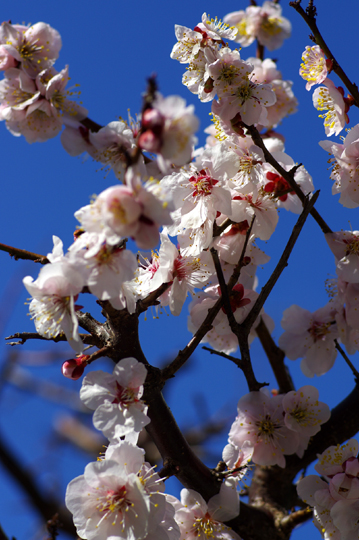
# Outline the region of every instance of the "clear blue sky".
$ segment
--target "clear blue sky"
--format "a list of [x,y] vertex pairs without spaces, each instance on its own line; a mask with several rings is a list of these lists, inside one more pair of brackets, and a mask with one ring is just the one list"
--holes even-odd
[[[195,106],[203,130],[209,123],[210,105],[202,104],[180,83],[184,67],[169,57],[175,39],[174,28],[175,23],[194,28],[204,11],[218,17],[247,6],[244,0],[222,2],[202,1],[165,2],[160,0],[129,2],[109,0],[103,2],[67,1],[61,3],[17,0],[2,8],[2,18],[17,23],[47,22],[59,31],[64,42],[56,67],[59,71],[68,63],[72,83],[81,85],[83,103],[92,119],[103,125],[127,114],[127,108],[134,115],[141,108],[141,97],[148,75],[156,73],[160,90],[164,95],[179,94]],[[43,254],[52,250],[52,234],[60,235],[66,248],[72,241],[72,233],[76,226],[74,212],[89,201],[90,196],[117,182],[112,174],[106,176],[91,159],[71,158],[62,148],[59,138],[40,144],[28,145],[24,138],[13,137],[2,124],[0,131],[3,193],[0,202],[0,242]],[[295,161],[303,163],[313,177],[315,188],[321,190],[317,207],[333,230],[358,229],[359,210],[344,210],[332,195],[326,153],[318,147],[318,141],[326,138],[322,123],[311,103],[311,97],[298,73],[301,54],[306,45],[310,45],[308,28],[287,2],[282,1],[284,15],[292,21],[294,35],[282,48],[272,53],[284,78],[294,81],[293,90],[299,101],[299,113],[286,119],[278,130],[287,137],[286,150]],[[41,484],[63,493],[67,482],[83,472],[86,456],[74,459],[69,450],[50,443],[49,429],[55,418],[68,410],[61,406],[9,387],[2,390],[1,400],[0,433],[17,456],[34,472]],[[168,401],[181,426],[193,426],[202,420],[195,403],[204,399],[204,416],[235,418],[237,401],[247,390],[241,373],[228,363],[199,349],[182,375],[172,383],[168,393]],[[335,274],[334,260],[317,225],[310,218],[285,271],[266,305],[266,311],[276,320],[275,339],[281,334],[280,320],[284,309],[294,303],[313,311],[328,302],[323,282]],[[317,0],[318,24],[334,53],[352,80],[357,76],[357,0],[345,0],[346,13],[338,11],[338,0]],[[0,299],[1,303],[0,324],[2,337],[16,332],[35,330],[24,305],[27,295],[20,280],[27,274],[36,278],[39,268],[35,264],[11,260],[7,253],[0,253],[1,262]],[[187,314],[186,310],[178,319],[165,314],[155,321],[149,312],[147,321],[141,320],[141,332],[144,350],[150,362],[159,365],[186,345],[191,336],[186,329]],[[0,497],[1,505],[0,522],[8,535],[20,540],[30,539],[37,529],[38,517],[24,502],[24,494],[16,488],[0,465],[1,484]],[[77,390],[81,384],[66,380],[60,374],[61,361],[73,355],[67,345],[51,345],[35,342],[16,349],[23,362],[42,362],[45,350],[51,349],[50,365],[24,366],[34,377],[62,385],[64,389]],[[347,366],[338,358],[332,371],[314,382],[320,390],[320,399],[333,406],[351,390],[354,384]],[[258,273],[260,287],[264,284],[275,264],[297,218],[282,209],[277,231],[270,242],[261,246],[273,259]],[[260,348],[257,343],[253,349],[253,363],[258,379],[275,384]],[[297,387],[312,382],[302,376],[298,361],[289,363]],[[219,461],[224,439],[214,441],[212,466]],[[256,54],[254,45],[240,52],[244,59]],[[358,113],[354,109],[350,115],[351,127],[359,121]],[[2,345],[1,363],[7,357],[10,348]],[[319,534],[311,525],[306,534],[319,539]],[[201,131],[198,137],[203,144],[204,137]]]

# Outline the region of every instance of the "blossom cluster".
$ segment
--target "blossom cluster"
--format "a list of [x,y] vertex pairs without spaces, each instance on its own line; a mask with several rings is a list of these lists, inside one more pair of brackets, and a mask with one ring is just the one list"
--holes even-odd
[[330,409],[325,403],[318,401],[318,391],[315,387],[307,385],[302,387],[296,391],[291,391],[285,394],[279,394],[272,397],[264,391],[254,392],[245,395],[239,400],[237,408],[238,414],[229,432],[229,443],[224,450],[223,457],[229,468],[235,470],[239,467],[245,468],[247,462],[251,459],[255,464],[268,466],[277,465],[284,468],[286,463],[284,455],[296,454],[302,457],[311,437],[320,431],[321,424],[326,422],[330,416]]
[[[78,356],[63,365],[63,375],[73,379],[81,377],[92,358],[85,353],[79,332],[79,294],[90,291],[100,302],[109,302],[113,308],[133,314],[147,297],[156,292],[158,304],[178,316],[190,295],[188,327],[193,334],[201,328],[209,312],[224,292],[221,272],[227,284],[241,262],[241,273],[202,341],[227,354],[237,351],[238,341],[229,324],[229,309],[238,325],[244,322],[258,298],[256,270],[270,259],[255,243],[269,240],[277,227],[280,207],[299,215],[303,207],[291,184],[266,160],[265,153],[250,136],[250,125],[262,133],[264,146],[284,171],[291,171],[295,183],[309,199],[314,188],[310,174],[285,152],[284,140],[272,130],[298,107],[291,81],[284,80],[273,59],[242,58],[238,49],[232,50],[224,40],[231,40],[245,47],[256,39],[260,47],[275,51],[292,30],[276,2],[266,1],[226,16],[223,23],[204,14],[194,29],[176,25],[172,58],[187,66],[181,82],[203,102],[212,102],[213,125],[206,130],[209,136],[204,147],[195,149],[198,121],[193,109],[179,96],[164,97],[154,88],[148,90],[138,119],[117,120],[90,131],[86,110],[68,97],[68,67],[57,73],[53,66],[62,44],[58,32],[42,22],[29,27],[3,23],[0,33],[0,64],[6,75],[0,86],[0,115],[13,135],[24,135],[28,142],[41,142],[62,132],[61,141],[67,153],[75,156],[85,152],[112,171],[119,183],[106,189],[74,214],[80,224],[73,243],[64,254],[62,240],[53,236],[54,246],[36,280],[27,275],[23,283],[31,295],[30,310],[37,332],[49,340],[64,334]],[[241,396],[222,457],[226,467],[219,493],[207,501],[192,489],[183,489],[180,501],[164,492],[164,481],[145,460],[143,450],[137,446],[140,432],[151,422],[148,407],[143,398],[147,367],[135,358],[125,358],[117,363],[112,374],[94,370],[85,375],[79,397],[94,412],[93,424],[110,442],[105,454],[68,485],[66,500],[81,539],[181,540],[185,538],[241,540],[225,523],[239,514],[238,484],[250,464],[285,467],[285,456],[295,454],[302,457],[311,439],[331,416],[328,406],[318,400],[318,390],[306,384],[297,391],[272,396],[263,390]],[[359,231],[327,234],[327,241],[336,259],[338,279],[330,285],[335,291],[328,305],[312,313],[294,305],[284,312],[280,345],[290,360],[301,357],[305,376],[322,375],[332,367],[337,353],[335,339],[343,343],[350,354],[359,349],[359,264]],[[343,449],[340,469],[327,469],[325,464],[337,450],[329,449],[317,467],[326,480],[302,480],[297,490],[314,508],[318,526],[352,540],[358,529],[355,523],[350,529],[341,517],[342,511],[350,524],[357,509],[357,443],[350,442],[350,452]],[[309,90],[313,84],[325,84],[314,92],[314,105],[325,114],[326,135],[339,134],[346,121],[350,101],[326,76],[332,67],[318,47],[306,47],[301,72]],[[356,125],[341,144],[322,142],[322,147],[333,155],[334,193],[341,193],[341,203],[352,208],[358,206],[357,144],[359,133]],[[273,320],[262,309],[250,332],[249,341],[254,339],[260,318],[272,332]],[[126,246],[130,237],[142,251],[137,257]],[[341,498],[342,486],[354,496]]]
[[353,354],[359,350],[359,251],[359,231],[340,231],[333,233],[326,233],[326,240],[335,257],[337,275],[337,279],[328,280],[329,291],[331,298],[327,305],[312,313],[296,305],[290,307],[283,313],[282,326],[285,331],[279,339],[279,344],[289,359],[294,360],[302,357],[301,367],[304,374],[309,377],[323,375],[331,369],[337,356],[336,339],[344,344],[348,354]]
[[[178,41],[172,50],[171,57],[188,66],[182,78],[183,84],[203,102],[213,101],[212,110],[215,120],[224,125],[230,133],[241,131],[239,125],[241,121],[248,125],[256,124],[275,128],[282,119],[296,110],[297,102],[291,89],[292,85],[291,81],[283,81],[274,61],[251,58],[245,60],[241,59],[239,51],[230,49],[223,39],[242,42],[241,36],[244,25],[245,12],[236,12],[226,16],[223,22],[211,19],[204,13],[201,22],[192,30],[183,26],[176,25],[175,30]],[[257,13],[248,13],[245,26],[253,37],[252,41],[260,35],[269,47],[270,40],[265,39],[269,36],[275,36],[276,45],[280,47],[280,39],[284,37],[285,18],[280,18],[281,8],[273,2],[265,2],[262,8],[257,6],[248,9]]]
[[358,538],[359,528],[358,516],[359,508],[359,474],[358,443],[355,439],[351,439],[344,445],[331,446],[318,456],[318,462],[314,468],[320,476],[310,475],[300,480],[297,487],[298,494],[304,502],[314,509],[314,523],[325,539],[338,540],[353,540]]
[[178,540],[182,538],[211,538],[239,540],[239,536],[223,523],[237,516],[239,512],[239,495],[236,488],[236,480],[232,478],[223,482],[219,492],[206,503],[200,494],[192,490],[184,489],[181,493],[181,501],[165,493],[164,481],[144,459],[144,450],[137,446],[139,432],[151,421],[147,415],[148,409],[142,398],[147,371],[145,365],[132,358],[124,358],[116,364],[112,374],[101,371],[90,372],[83,380],[80,397],[86,406],[94,410],[93,423],[111,441],[105,453],[98,461],[87,465],[83,474],[69,483],[66,494],[66,505],[72,513],[79,537],[89,540],[115,539],[138,540]]
[[3,22],[0,28],[0,69],[4,71],[4,78],[0,83],[0,120],[4,120],[9,131],[14,135],[23,135],[29,143],[45,141],[57,135],[61,130],[63,124],[85,119],[88,111],[75,101],[68,98],[74,94],[69,90],[65,90],[69,78],[67,66],[59,72],[52,67],[58,57],[62,44],[60,34],[49,25],[42,22],[29,26],[20,25]]

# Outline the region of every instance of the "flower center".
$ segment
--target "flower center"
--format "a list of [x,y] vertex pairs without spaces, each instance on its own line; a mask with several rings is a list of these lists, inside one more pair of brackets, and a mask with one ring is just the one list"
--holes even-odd
[[213,186],[217,184],[219,181],[214,179],[203,169],[197,173],[188,180],[192,183],[194,189],[193,192],[193,197],[198,196],[196,195],[203,196],[207,196],[211,194]]
[[215,538],[215,533],[217,528],[218,523],[213,520],[207,512],[204,517],[200,518],[196,518],[193,524],[194,532],[195,536],[200,537],[204,534],[208,538]]
[[123,407],[128,408],[131,404],[136,403],[140,401],[136,396],[138,395],[138,388],[134,389],[127,387],[122,387],[116,380],[116,396],[112,403],[118,404]]

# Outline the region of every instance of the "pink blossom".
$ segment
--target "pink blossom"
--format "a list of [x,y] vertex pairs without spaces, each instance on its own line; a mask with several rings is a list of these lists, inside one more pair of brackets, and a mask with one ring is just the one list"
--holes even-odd
[[344,281],[351,283],[359,283],[359,231],[339,231],[332,233],[327,233],[325,237],[331,250],[336,258],[336,264],[338,277]]
[[81,400],[91,409],[95,410],[93,421],[95,427],[103,432],[106,437],[113,441],[117,441],[121,437],[134,432],[138,434],[150,421],[147,415],[147,407],[141,399],[143,392],[143,386],[147,373],[145,366],[133,358],[125,358],[116,364],[112,375],[101,371],[90,372],[83,380],[80,396]]
[[229,432],[229,442],[239,447],[247,440],[253,444],[254,448],[252,459],[254,463],[261,465],[278,465],[285,468],[285,461],[284,454],[293,454],[297,450],[299,439],[297,434],[285,426],[283,415],[282,395],[270,398],[263,392],[251,392],[240,399],[237,406],[238,414]]
[[[136,472],[132,472],[133,467],[127,466],[126,462],[109,458],[97,462],[89,463],[86,467],[83,475],[76,478],[69,483],[66,493],[66,506],[72,513],[77,532],[80,537],[87,540],[103,540],[107,539],[120,540],[144,539],[149,531],[150,503],[150,497]],[[142,452],[123,442],[125,453],[125,460],[134,465],[137,458],[137,465],[141,466],[141,455],[139,460],[137,454]]]
[[[28,75],[34,79],[38,73],[52,66],[57,58],[62,45],[61,38],[58,32],[49,25],[42,22],[37,23],[31,26],[12,25],[6,22],[3,22],[0,29],[0,42],[2,45],[3,55],[5,51],[9,58],[13,58]],[[6,65],[12,62],[9,59]]]
[[319,309],[312,313],[296,305],[292,305],[291,307],[284,311],[281,323],[285,333],[280,336],[279,341],[279,345],[285,352],[288,358],[292,360],[302,357],[301,368],[304,374],[309,377],[318,376],[322,375],[331,369],[337,355],[334,340],[339,337],[338,330],[335,320],[336,310],[334,304],[330,303],[324,307]]
[[229,479],[221,485],[220,493],[211,498],[207,504],[200,494],[191,489],[183,489],[181,492],[181,503],[176,503],[176,511],[175,518],[181,530],[181,537],[191,538],[201,540],[205,540],[210,537],[217,540],[240,540],[238,535],[228,527],[222,523],[234,518],[239,514],[239,497],[233,479]]
[[310,90],[312,86],[324,82],[327,77],[328,73],[328,65],[329,61],[326,61],[325,56],[323,52],[318,45],[313,46],[306,46],[305,50],[302,54],[302,63],[300,68],[299,73],[302,78],[307,81],[306,90]]
[[302,387],[297,391],[288,392],[283,398],[283,408],[285,413],[284,420],[287,427],[305,437],[309,437],[315,435],[320,429],[321,424],[326,422],[330,417],[330,408],[324,403],[318,401],[319,392],[315,387],[308,385]]
[[282,16],[282,9],[280,5],[270,1],[265,1],[262,7],[256,6],[250,6],[244,11],[233,12],[224,17],[225,23],[236,25],[238,30],[236,41],[245,47],[249,45],[256,39],[271,51],[279,48],[282,44],[284,39],[290,37],[291,31],[291,22]]
[[338,135],[349,121],[346,111],[346,105],[343,98],[344,92],[342,88],[337,88],[330,79],[326,78],[324,81],[325,86],[318,87],[313,94],[313,104],[316,109],[320,111],[328,111],[318,116],[324,119],[324,124],[325,132],[328,137],[334,134]]
[[359,124],[349,130],[342,144],[328,141],[322,141],[318,144],[333,156],[329,159],[332,169],[330,177],[334,182],[332,193],[335,194],[340,193],[341,195],[339,202],[344,206],[348,208],[354,208],[359,206]]
[[75,300],[85,284],[83,278],[77,269],[64,260],[64,261],[46,265],[42,268],[36,282],[30,276],[26,276],[23,280],[24,285],[33,298],[30,304],[30,312],[34,320],[36,329],[39,334],[49,339],[57,336],[63,332],[72,348],[77,352],[82,352],[83,345],[78,332],[78,320],[75,312],[76,308],[75,304]]
[[251,81],[248,76],[242,78],[239,85],[228,88],[228,93],[219,101],[213,101],[212,106],[212,112],[224,120],[231,120],[239,114],[243,122],[248,125],[259,124],[267,126],[267,113],[266,108],[272,106],[276,101],[276,96],[272,89],[270,84],[257,84]]

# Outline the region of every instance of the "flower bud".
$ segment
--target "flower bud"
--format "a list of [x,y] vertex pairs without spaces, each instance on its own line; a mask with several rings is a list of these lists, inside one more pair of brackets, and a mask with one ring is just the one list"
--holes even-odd
[[87,364],[87,360],[89,359],[89,355],[79,355],[78,357],[65,361],[62,366],[62,374],[66,377],[75,380],[79,379],[82,375]]

